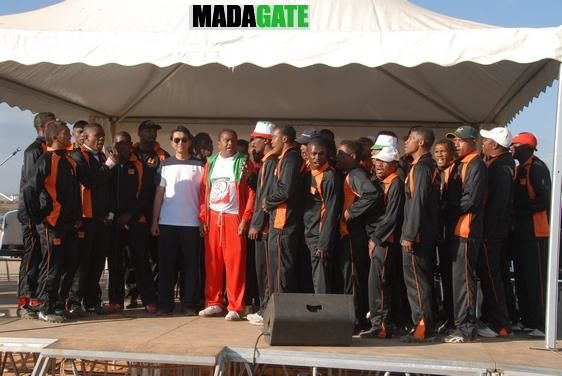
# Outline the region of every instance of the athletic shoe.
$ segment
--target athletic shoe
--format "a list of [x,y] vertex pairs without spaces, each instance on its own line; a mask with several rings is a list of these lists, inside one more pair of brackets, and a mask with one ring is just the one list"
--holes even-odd
[[227,315],[225,316],[225,320],[228,321],[240,321],[241,319],[241,318],[238,312],[234,311],[228,311]]
[[256,321],[258,320],[263,321],[263,317],[258,313],[252,313],[247,315],[246,316],[246,320],[251,321]]
[[511,326],[512,331],[514,331],[529,332],[533,330],[534,329],[525,326],[522,322],[518,322],[518,323]]
[[199,316],[206,317],[211,317],[219,315],[223,313],[223,310],[221,306],[217,305],[211,305],[200,311],[199,312]]
[[478,335],[482,337],[489,338],[495,338],[499,336],[499,334],[493,330],[488,326],[484,325],[485,326],[478,327],[477,330]]
[[18,316],[22,319],[29,319],[31,320],[39,318],[37,312],[26,306],[27,307],[19,307],[17,311]]
[[103,307],[103,312],[106,314],[110,314],[119,313],[123,311],[123,307],[119,304],[115,303],[110,303],[108,304],[104,304]]
[[366,338],[383,339],[387,339],[392,337],[390,333],[384,328],[371,328],[371,329],[364,331],[359,334],[360,338]]
[[473,338],[469,336],[465,336],[460,330],[455,330],[453,333],[447,336],[443,339],[443,342],[448,343],[464,343],[472,341]]
[[193,316],[197,316],[197,310],[194,308],[189,308],[185,307],[187,308],[181,308],[181,314],[185,316],[191,317]]
[[529,336],[538,337],[545,337],[545,333],[542,331],[538,329],[535,329],[527,333]]
[[264,322],[264,320],[262,316],[260,314],[256,313],[257,314],[248,315],[247,318],[248,322],[252,325],[259,326],[263,326]]
[[53,323],[61,323],[64,321],[64,317],[62,315],[54,314],[48,314],[41,311],[38,314],[38,319],[39,319],[46,322]]
[[138,308],[141,306],[138,302],[138,300],[134,298],[131,298],[130,302],[126,307],[127,309],[131,309]]
[[158,311],[157,306],[154,304],[149,304],[145,306],[145,311],[150,314],[156,314]]
[[68,312],[68,316],[71,318],[75,318],[84,317],[88,314],[87,313],[82,307],[83,306],[75,305],[77,306],[72,306],[70,310]]

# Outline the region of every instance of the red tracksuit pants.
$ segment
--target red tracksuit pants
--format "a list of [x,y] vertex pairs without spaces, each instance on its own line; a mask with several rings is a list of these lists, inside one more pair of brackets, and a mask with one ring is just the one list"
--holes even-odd
[[246,270],[246,260],[245,237],[238,235],[239,218],[237,214],[230,214],[218,213],[210,210],[209,232],[205,237],[205,269],[206,273],[205,294],[206,306],[218,305],[224,308],[223,292],[225,285],[225,276],[228,302],[228,311],[244,312],[244,301]]

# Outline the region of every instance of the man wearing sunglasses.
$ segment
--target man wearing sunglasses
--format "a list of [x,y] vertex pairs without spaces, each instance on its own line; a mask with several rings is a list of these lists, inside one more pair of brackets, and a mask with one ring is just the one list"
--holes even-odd
[[199,208],[200,186],[204,170],[203,162],[192,155],[193,136],[185,126],[178,126],[172,132],[170,138],[175,155],[163,161],[159,170],[160,182],[155,194],[151,232],[154,237],[159,236],[159,250],[158,309],[161,314],[171,314],[174,309],[174,287],[176,283],[178,269],[182,285],[181,310],[183,315],[193,316],[197,314],[196,308],[199,290],[200,237],[199,230]]

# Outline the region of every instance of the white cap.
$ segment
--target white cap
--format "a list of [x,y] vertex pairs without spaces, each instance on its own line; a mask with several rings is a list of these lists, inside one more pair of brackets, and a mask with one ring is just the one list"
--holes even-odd
[[373,150],[380,150],[385,147],[391,147],[395,149],[397,149],[397,147],[398,141],[396,137],[390,135],[382,134],[383,135],[378,135],[378,136],[374,144],[371,148]]
[[497,127],[490,130],[480,130],[480,135],[484,138],[492,139],[494,141],[498,144],[502,146],[507,148],[511,146],[512,142],[512,136],[509,130],[505,127]]
[[272,139],[272,135],[273,129],[275,126],[275,124],[271,122],[267,121],[257,121],[256,125],[254,130],[250,136],[253,137],[259,137],[268,139]]
[[398,161],[400,157],[398,150],[395,147],[387,146],[381,149],[372,159],[379,160],[386,162]]

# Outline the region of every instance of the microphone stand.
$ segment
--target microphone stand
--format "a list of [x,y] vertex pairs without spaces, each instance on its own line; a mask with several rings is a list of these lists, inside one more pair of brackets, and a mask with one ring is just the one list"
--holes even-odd
[[19,152],[21,151],[21,149],[19,146],[14,152],[3,161],[0,163],[0,167],[4,165],[7,162]]

